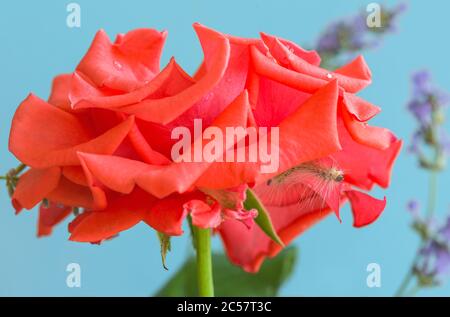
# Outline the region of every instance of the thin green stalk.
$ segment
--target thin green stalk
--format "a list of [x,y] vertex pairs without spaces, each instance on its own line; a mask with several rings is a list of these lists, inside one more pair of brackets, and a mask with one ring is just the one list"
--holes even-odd
[[[436,207],[437,195],[437,190],[438,174],[436,170],[431,170],[429,179],[428,202],[425,222],[429,222],[430,221],[434,213]],[[417,250],[411,266],[404,278],[399,288],[395,294],[398,297],[405,296],[406,291],[411,281],[414,276],[413,271],[415,264],[419,258],[419,253],[424,245],[425,241],[422,240]],[[416,285],[414,288],[414,294],[420,290],[420,286]],[[436,154],[435,163],[438,159],[438,152],[436,149]],[[408,296],[413,296],[412,294]]]
[[413,271],[412,267],[416,261],[417,257],[417,255],[414,259],[412,264],[408,271],[408,272],[403,279],[403,280],[400,286],[396,292],[395,295],[397,297],[403,297],[409,284],[413,276]]
[[22,163],[15,169],[16,175],[21,173],[26,167],[26,165]]
[[406,296],[410,297],[414,297],[418,292],[418,290],[419,292],[421,288],[420,285],[416,284],[410,291]]
[[426,221],[432,220],[431,219],[435,210],[437,197],[437,179],[438,174],[435,170],[431,170],[430,173],[429,185],[428,198],[427,218]]
[[212,270],[211,247],[211,236],[210,229],[203,229],[193,226],[195,243],[197,256],[197,278],[198,284],[199,296],[204,297],[214,297],[214,291]]

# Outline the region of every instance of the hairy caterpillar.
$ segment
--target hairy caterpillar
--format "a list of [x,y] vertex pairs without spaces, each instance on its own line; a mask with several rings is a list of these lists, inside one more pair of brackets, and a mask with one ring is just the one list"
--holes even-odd
[[333,201],[338,202],[340,194],[340,186],[344,180],[344,171],[338,168],[332,159],[316,161],[307,162],[294,167],[276,176],[269,180],[264,184],[259,185],[256,190],[264,204],[275,206],[282,206],[297,203],[302,212],[306,212],[316,210],[320,210],[324,208],[328,201]]

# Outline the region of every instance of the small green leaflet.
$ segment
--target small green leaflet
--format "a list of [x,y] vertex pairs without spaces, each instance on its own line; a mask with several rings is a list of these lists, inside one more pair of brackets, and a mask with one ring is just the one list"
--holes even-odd
[[158,236],[160,243],[161,251],[161,258],[163,266],[165,270],[169,270],[168,269],[166,265],[166,256],[168,251],[172,251],[171,250],[170,236],[167,235],[159,232],[157,232],[157,236]]
[[274,228],[269,214],[260,201],[255,193],[249,188],[248,188],[246,192],[246,199],[244,203],[244,208],[247,210],[255,209],[258,211],[258,215],[255,219],[256,224],[265,232],[267,236],[280,245],[284,247],[284,244],[278,235]]

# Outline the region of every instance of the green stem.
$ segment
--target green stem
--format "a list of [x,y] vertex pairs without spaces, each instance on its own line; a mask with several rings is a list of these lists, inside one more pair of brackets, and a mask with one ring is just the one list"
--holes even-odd
[[210,229],[203,229],[193,226],[195,243],[196,247],[197,257],[197,278],[198,284],[199,296],[204,297],[214,297],[214,291],[212,270],[211,247],[211,237]]
[[[15,168],[11,170],[10,171],[10,172],[5,175],[1,175],[0,178],[0,180],[7,180],[11,178],[12,177],[18,177],[18,176],[27,166],[24,164],[22,163]],[[11,173],[12,171],[12,175]]]
[[[437,187],[438,174],[436,170],[431,170],[430,173],[429,183],[428,198],[428,203],[425,222],[427,222],[431,220],[435,210],[437,198]],[[401,284],[399,288],[395,294],[395,296],[399,297],[404,296],[408,286],[414,276],[413,269],[420,256],[419,252],[424,245],[425,241],[421,241],[418,249],[410,267]],[[414,289],[414,294],[418,292],[421,287],[417,285]],[[436,150],[436,156],[435,160],[437,162],[438,154]],[[407,296],[415,296],[411,294]]]
[[[404,278],[399,288],[396,292],[395,295],[396,297],[400,297],[404,296],[406,290],[413,276],[413,273],[412,268],[410,268]],[[415,256],[412,266],[416,262],[416,258]]]
[[436,171],[432,170],[430,173],[429,185],[428,198],[427,219],[426,218],[427,221],[431,220],[431,218],[434,212],[437,198],[437,179],[438,174]]
[[26,167],[26,165],[22,163],[17,167],[16,168],[16,175],[21,173]]
[[410,291],[407,295],[409,297],[413,297],[419,292],[421,288],[420,286],[416,284]]

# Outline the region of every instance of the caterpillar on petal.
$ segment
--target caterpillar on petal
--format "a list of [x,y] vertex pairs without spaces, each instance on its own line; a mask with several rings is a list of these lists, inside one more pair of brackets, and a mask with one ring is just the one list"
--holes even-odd
[[306,162],[287,170],[264,183],[259,185],[255,189],[264,204],[271,206],[285,206],[294,204],[298,204],[299,210],[305,213],[318,210],[322,210],[327,206],[334,210],[338,216],[341,188],[344,181],[344,171],[338,167],[331,157],[326,159]]

